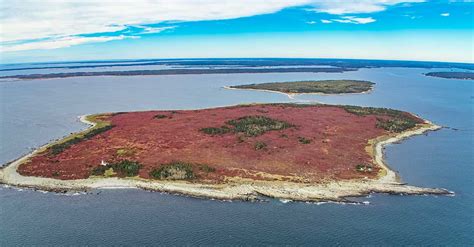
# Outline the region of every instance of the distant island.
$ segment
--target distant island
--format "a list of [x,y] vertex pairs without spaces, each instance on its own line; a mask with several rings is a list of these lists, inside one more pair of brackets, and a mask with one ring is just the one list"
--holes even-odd
[[357,80],[311,80],[307,81],[278,82],[265,83],[253,84],[230,86],[229,88],[234,89],[250,89],[255,90],[274,91],[289,94],[315,93],[330,94],[355,93],[360,93],[367,92],[371,90],[374,84],[373,82]]
[[299,201],[350,201],[347,197],[362,196],[374,192],[401,194],[450,194],[447,190],[415,187],[401,183],[396,173],[384,163],[382,154],[383,146],[440,127],[409,113],[390,109],[352,106],[311,104],[253,104],[198,110],[125,112],[90,115],[80,119],[93,127],[40,148],[0,169],[0,182],[11,185],[56,191],[85,190],[96,188],[108,188],[127,187],[184,194],[199,197],[222,199],[257,200],[262,196]]
[[425,74],[427,76],[437,77],[451,79],[457,79],[474,80],[474,72],[430,72]]
[[120,71],[110,71],[88,72],[73,72],[59,73],[37,74],[16,75],[10,76],[2,76],[0,79],[41,79],[64,78],[73,77],[96,76],[138,76],[161,75],[193,74],[218,74],[241,73],[282,73],[303,72],[318,73],[322,72],[329,73],[338,73],[348,71],[354,71],[358,69],[350,68],[343,68],[331,67],[327,68],[313,67],[297,67],[295,68],[228,68],[212,69],[214,68],[206,69],[173,69],[151,70],[142,70]]

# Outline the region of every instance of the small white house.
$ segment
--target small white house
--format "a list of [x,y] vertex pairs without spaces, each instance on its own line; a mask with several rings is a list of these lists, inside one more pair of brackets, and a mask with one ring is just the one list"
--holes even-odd
[[107,166],[108,164],[106,161],[105,163],[102,159],[101,164],[103,166]]

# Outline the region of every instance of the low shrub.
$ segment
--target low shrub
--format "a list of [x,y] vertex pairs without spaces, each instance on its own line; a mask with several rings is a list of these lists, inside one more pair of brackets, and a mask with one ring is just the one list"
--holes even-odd
[[199,165],[199,170],[207,173],[214,172],[215,172],[216,169],[205,164],[201,164],[203,165]]
[[113,125],[108,125],[98,128],[91,129],[91,130],[87,132],[83,135],[83,139],[89,139],[97,135],[107,131],[116,126]]
[[116,150],[116,155],[120,157],[126,157],[133,156],[136,152],[136,150],[132,148],[124,147],[125,148],[120,148]]
[[101,166],[103,165],[96,167],[92,170],[91,174],[95,176],[103,176],[106,170],[109,169],[107,166]]
[[345,105],[341,106],[340,106],[348,112],[351,113],[361,116],[370,115],[381,115],[396,116],[400,116],[404,114],[405,113],[401,111],[388,108],[367,107],[358,106]]
[[159,114],[153,117],[156,119],[163,119],[169,117],[167,115]]
[[126,160],[125,160],[115,163],[108,164],[104,166],[103,165],[96,167],[92,170],[91,174],[97,176],[104,176],[107,170],[111,169],[121,177],[130,177],[137,176],[142,166],[139,162]]
[[219,128],[215,127],[211,127],[203,128],[200,130],[206,134],[213,135],[222,135],[228,133],[232,131],[233,130],[226,126],[223,126]]
[[298,137],[298,141],[303,144],[310,144],[311,142],[311,140],[304,137]]
[[192,179],[195,178],[194,172],[193,172],[192,168],[192,164],[178,161],[179,162],[173,162],[165,164],[163,164],[158,168],[155,169],[150,172],[150,176],[153,178],[157,179],[178,180]]
[[91,129],[91,130],[81,135],[79,135],[75,137],[60,143],[55,144],[49,147],[49,150],[48,148],[50,154],[55,155],[62,153],[63,151],[67,149],[71,146],[80,142],[91,138],[97,135],[107,131],[113,128],[115,126],[111,125],[107,125],[105,126]]
[[294,126],[286,122],[279,120],[272,119],[264,116],[260,116],[247,116],[232,120],[227,121],[225,125],[219,128],[215,127],[202,128],[201,131],[207,134],[214,135],[220,135],[225,134],[231,132],[238,133],[242,133],[247,136],[258,136],[268,131],[275,130],[280,130],[288,128]]
[[137,176],[142,165],[139,163],[135,161],[124,160],[117,163],[114,163],[106,166],[110,166],[113,170],[115,172],[119,174],[119,176],[123,176],[130,177]]
[[261,141],[257,141],[254,146],[255,150],[259,150],[263,149],[267,147],[267,144],[266,143]]
[[275,130],[280,130],[288,128],[293,127],[293,125],[283,121],[270,118],[264,116],[260,116],[247,116],[243,117],[233,120],[228,121],[227,124],[233,126],[235,132],[239,132],[243,133],[248,136],[257,136],[262,134],[268,131]]
[[387,108],[362,107],[358,106],[341,106],[348,112],[361,116],[370,115],[388,116],[390,119],[377,118],[376,127],[384,129],[391,132],[402,132],[406,130],[414,127],[418,124],[422,122],[422,120],[416,118],[405,112]]
[[416,126],[417,122],[409,118],[398,118],[383,120],[385,119],[378,118],[377,121],[376,125],[378,128],[382,128],[388,131],[393,132],[398,132],[396,133],[402,132],[408,129],[410,129]]

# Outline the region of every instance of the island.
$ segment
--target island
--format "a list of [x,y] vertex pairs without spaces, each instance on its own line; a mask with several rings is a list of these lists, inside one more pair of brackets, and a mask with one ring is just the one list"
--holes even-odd
[[412,186],[402,183],[397,174],[383,162],[383,146],[440,127],[409,113],[391,109],[340,105],[278,103],[274,104],[253,104],[194,110],[169,110],[109,113],[84,116],[80,119],[92,126],[88,129],[42,147],[0,169],[0,183],[53,191],[70,191],[103,188],[138,188],[155,191],[226,200],[257,200],[267,197],[299,201],[326,201],[349,202],[349,197],[364,196],[374,192],[397,194],[451,194],[448,190]]
[[237,89],[256,90],[278,92],[289,94],[318,93],[321,94],[335,94],[358,93],[362,93],[370,91],[375,83],[367,81],[357,80],[310,80],[306,81],[277,82],[253,84],[239,85],[227,87],[230,89]]
[[427,76],[437,77],[441,78],[452,79],[459,79],[470,80],[474,80],[474,72],[430,72],[425,74]]

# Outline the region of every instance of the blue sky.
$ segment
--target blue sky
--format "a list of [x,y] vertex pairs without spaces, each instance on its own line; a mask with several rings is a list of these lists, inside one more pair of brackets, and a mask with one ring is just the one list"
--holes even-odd
[[376,0],[252,0],[201,0],[184,0],[86,1],[72,0],[68,1],[40,0],[11,1],[3,0],[1,7],[0,22],[1,46],[0,55],[1,63],[109,59],[170,58],[233,57],[298,57],[321,58],[347,58],[474,62],[473,23],[474,2],[470,1]]

